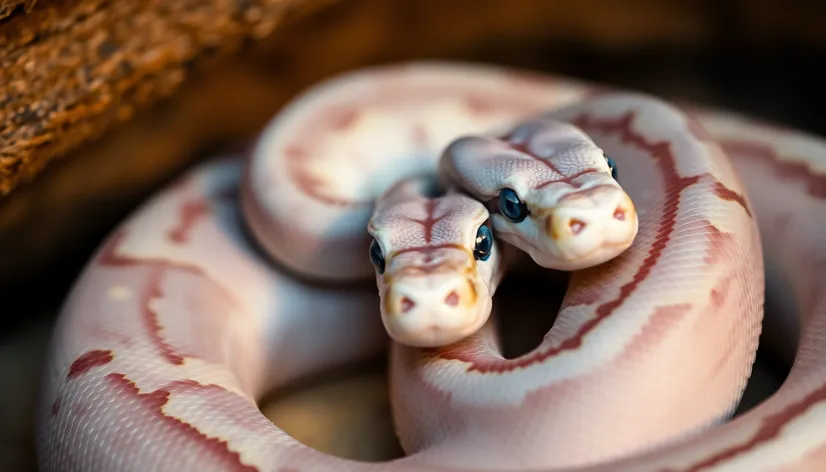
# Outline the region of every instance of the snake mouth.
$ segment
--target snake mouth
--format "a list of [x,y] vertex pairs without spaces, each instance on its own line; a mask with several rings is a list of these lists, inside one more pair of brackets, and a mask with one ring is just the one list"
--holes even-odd
[[486,319],[481,322],[467,325],[464,329],[456,329],[446,330],[437,325],[429,325],[417,331],[401,333],[388,331],[395,341],[408,346],[418,348],[438,348],[447,346],[459,342],[478,331],[484,323]]
[[449,271],[451,272],[429,273],[426,277],[419,274],[393,277],[391,283],[386,284],[381,294],[382,302],[381,308],[382,320],[390,337],[405,345],[420,347],[438,347],[458,341],[479,329],[489,316],[492,304],[487,288],[475,277],[470,276],[463,271]]
[[478,331],[487,321],[489,313],[485,314],[482,310],[475,310],[473,316],[467,316],[461,325],[447,325],[437,322],[417,326],[407,323],[399,323],[398,318],[390,317],[382,317],[385,328],[389,336],[396,342],[410,347],[423,348],[435,348],[444,347],[462,340]]

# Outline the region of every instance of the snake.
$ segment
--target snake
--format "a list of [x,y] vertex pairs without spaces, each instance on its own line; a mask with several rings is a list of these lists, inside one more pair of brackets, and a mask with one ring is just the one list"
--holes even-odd
[[[744,115],[559,76],[493,65],[416,61],[352,70],[314,85],[285,105],[245,150],[213,156],[158,192],[111,232],[78,276],[56,321],[41,381],[35,437],[39,467],[45,471],[445,471],[449,470],[704,471],[826,471],[826,298],[821,287],[826,257],[819,231],[826,226],[826,140]],[[338,369],[387,352],[391,413],[404,457],[376,464],[331,456],[300,443],[264,416],[257,405],[265,394],[320,372]],[[496,320],[517,314],[496,303],[496,288],[503,279],[532,267],[569,274],[565,295],[551,327],[534,350],[508,359],[502,353]],[[791,365],[778,391],[743,413],[735,415],[762,343]],[[552,284],[531,272],[534,282]]]

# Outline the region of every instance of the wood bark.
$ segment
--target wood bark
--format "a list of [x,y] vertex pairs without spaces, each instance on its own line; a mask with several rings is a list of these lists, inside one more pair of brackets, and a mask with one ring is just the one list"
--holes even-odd
[[47,163],[132,117],[135,112],[176,92],[189,74],[203,61],[233,53],[246,41],[267,37],[285,20],[327,4],[332,0],[195,0],[161,1],[49,0],[36,3],[29,1],[7,1],[0,5],[0,17],[5,16],[0,28],[0,197],[39,173]]

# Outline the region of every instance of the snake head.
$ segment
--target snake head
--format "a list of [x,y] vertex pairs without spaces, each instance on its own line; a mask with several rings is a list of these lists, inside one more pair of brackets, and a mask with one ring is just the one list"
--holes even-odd
[[493,293],[499,280],[499,256],[490,225],[488,212],[482,203],[455,192],[434,198],[427,189],[431,182],[422,178],[412,178],[397,184],[380,199],[367,229],[373,238],[369,256],[376,269],[377,283],[381,300],[382,321],[390,337],[399,343],[417,347],[439,347],[456,342],[477,331],[490,317]]
[[638,232],[638,220],[634,204],[617,180],[622,171],[584,132],[570,123],[540,118],[525,121],[511,129],[504,137],[482,136],[462,137],[449,145],[442,160],[442,171],[451,175],[465,191],[487,203],[496,236],[527,253],[539,266],[559,270],[576,270],[600,264],[617,256],[630,247]]

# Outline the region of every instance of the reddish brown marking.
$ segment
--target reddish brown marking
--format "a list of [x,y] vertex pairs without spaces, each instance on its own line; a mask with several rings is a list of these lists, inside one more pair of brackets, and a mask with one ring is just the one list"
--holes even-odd
[[560,176],[564,179],[568,179],[571,178],[564,175],[549,159],[545,159],[540,157],[528,149],[528,143],[516,143],[512,142],[512,135],[508,133],[503,139],[509,147],[516,151],[517,151],[530,157],[534,160],[541,163],[554,173]]
[[61,402],[59,398],[52,403],[51,410],[51,417],[56,417],[59,413],[61,406]]
[[[260,198],[254,196],[250,190],[251,172],[251,166],[247,166],[247,170],[244,174],[244,184],[241,186],[247,188],[242,201],[244,213],[247,221],[256,221],[260,227],[258,231],[268,234],[275,240],[289,241],[290,245],[298,250],[307,251],[317,251],[319,246],[318,239],[300,234],[294,230],[291,220],[280,222],[276,219],[269,218],[263,202]],[[344,241],[344,245],[354,244],[356,239],[352,237]],[[359,241],[358,244],[363,244],[363,235],[359,234],[357,237]]]
[[168,239],[173,243],[178,244],[184,244],[188,242],[189,231],[193,228],[198,219],[208,214],[210,209],[210,205],[208,201],[201,199],[186,202],[181,206],[178,225],[170,230],[167,234]]
[[82,355],[71,364],[67,375],[67,379],[75,378],[87,372],[95,367],[106,365],[113,360],[113,353],[108,350],[92,350]]
[[625,221],[626,217],[626,211],[623,209],[618,207],[613,214],[613,218],[620,221]]
[[512,134],[510,133],[501,138],[504,141],[513,149],[532,158],[534,160],[543,164],[552,172],[562,177],[542,182],[536,185],[534,189],[541,189],[549,185],[557,183],[564,183],[578,188],[579,186],[572,180],[587,174],[600,172],[594,168],[586,169],[567,176],[562,172],[548,159],[542,158],[530,151],[527,146],[527,143],[515,143],[511,142],[512,138]]
[[549,185],[557,183],[564,183],[579,188],[579,184],[573,182],[573,180],[587,174],[600,172],[596,168],[591,168],[576,173],[570,176],[562,177],[564,178],[550,180],[543,182],[539,184],[534,187],[536,189],[541,189]]
[[299,164],[298,161],[289,161],[288,166],[290,170],[295,184],[303,193],[327,205],[334,206],[350,206],[359,204],[360,202],[353,201],[328,195],[322,191],[327,183],[323,180],[311,175],[304,166]]
[[125,237],[125,231],[119,231],[107,240],[98,256],[98,263],[103,266],[118,267],[143,266],[152,269],[147,281],[147,287],[140,299],[143,323],[152,342],[156,347],[163,358],[173,365],[181,365],[184,361],[184,357],[176,353],[174,348],[165,341],[162,335],[162,330],[156,314],[149,306],[152,300],[162,296],[160,285],[164,274],[169,270],[179,270],[202,278],[210,282],[223,291],[228,300],[237,305],[233,297],[216,282],[210,278],[206,272],[198,266],[160,259],[147,259],[122,256],[117,253],[118,248]]
[[458,306],[460,300],[458,294],[455,290],[451,290],[445,299],[445,303],[449,306],[454,307]]
[[167,416],[163,410],[170,397],[170,388],[163,388],[147,393],[140,393],[136,385],[122,374],[113,373],[106,376],[106,380],[123,396],[147,408],[154,418],[162,422],[168,428],[198,444],[217,457],[223,470],[250,472],[258,472],[257,468],[243,463],[239,453],[230,450],[228,442],[217,438],[209,437],[194,426],[178,418]]
[[309,154],[306,149],[297,145],[289,145],[283,148],[284,153],[289,160],[301,160],[307,158],[308,154]]
[[723,183],[715,179],[713,192],[720,198],[724,200],[737,202],[746,212],[751,219],[752,214],[748,206],[745,196],[734,191],[725,186]]
[[782,161],[775,149],[767,144],[729,139],[721,139],[720,144],[727,153],[733,154],[746,155],[751,159],[765,163],[775,168],[778,177],[803,183],[809,195],[819,199],[826,199],[826,174],[818,174],[811,170],[805,162]]
[[415,307],[415,302],[409,298],[405,296],[401,298],[401,312],[403,313],[407,313]]
[[183,265],[178,266],[168,261],[124,257],[117,254],[117,249],[126,234],[122,231],[112,236],[105,244],[98,259],[102,266],[137,266],[144,265],[153,269],[148,281],[146,291],[142,295],[140,302],[143,322],[149,336],[163,358],[174,365],[182,365],[183,357],[174,353],[173,348],[166,343],[161,335],[161,329],[155,313],[149,306],[151,300],[161,296],[160,283],[165,269],[174,267],[202,277],[208,278],[200,267]]
[[174,348],[165,341],[162,332],[162,327],[158,318],[157,314],[150,306],[152,300],[161,298],[164,294],[161,290],[161,284],[165,270],[162,268],[153,268],[152,272],[149,276],[147,282],[147,287],[140,300],[142,315],[142,321],[149,337],[161,356],[169,363],[175,365],[182,365],[184,362],[184,357],[176,353]]
[[355,125],[360,115],[360,111],[351,106],[350,107],[334,109],[329,112],[328,119],[332,130],[339,132],[343,132],[354,125]]
[[475,115],[483,115],[491,113],[495,110],[495,102],[480,95],[473,95],[466,98],[464,102],[466,107]]
[[[324,191],[325,181],[314,176],[307,170],[307,161],[313,158],[309,145],[300,139],[296,143],[288,144],[283,149],[286,159],[286,166],[296,186],[306,195],[330,206],[346,206],[355,205],[360,203],[327,195]],[[358,114],[355,109],[351,109],[349,113],[338,110],[331,116],[325,116],[325,121],[329,122],[333,130],[340,131],[353,123]]]
[[806,412],[816,404],[826,400],[826,382],[817,389],[807,395],[797,402],[791,404],[779,412],[764,418],[758,431],[747,442],[725,449],[710,457],[685,469],[685,472],[698,472],[704,469],[714,466],[743,454],[764,443],[778,437],[784,426]]
[[[435,200],[428,200],[426,203],[426,209],[427,215],[424,220],[410,219],[408,220],[420,224],[424,231],[425,242],[429,245],[432,241],[432,235],[433,229],[436,224],[447,216],[446,213],[438,217],[435,216],[435,210],[438,202]],[[409,252],[408,250],[403,252]]]
[[731,287],[732,281],[731,277],[726,277],[715,287],[711,290],[710,297],[710,302],[711,308],[718,310],[723,307],[727,298]]
[[707,229],[707,236],[709,243],[704,260],[704,262],[710,265],[714,265],[724,260],[727,249],[734,241],[734,234],[722,231],[713,224],[707,220],[702,221]]
[[675,157],[669,141],[650,142],[644,136],[633,129],[635,111],[630,111],[616,119],[595,119],[585,114],[572,122],[585,131],[618,136],[623,142],[637,147],[649,155],[659,168],[662,175],[666,194],[663,200],[662,215],[658,224],[659,229],[646,257],[629,282],[622,286],[618,297],[597,307],[594,317],[585,322],[574,335],[560,343],[557,347],[539,350],[513,360],[491,362],[484,364],[477,363],[473,358],[461,358],[446,350],[430,349],[426,353],[446,359],[454,359],[469,363],[468,371],[491,372],[502,373],[524,368],[560,354],[580,347],[585,336],[616,311],[648,276],[659,260],[670,240],[676,224],[676,217],[683,190],[699,182],[699,176],[682,177],[677,173]]
[[[103,266],[118,267],[123,267],[140,266],[144,264],[151,265],[153,261],[123,256],[117,253],[119,247],[126,236],[125,230],[119,230],[108,239],[104,243],[97,258],[99,264]],[[201,269],[195,266],[191,266],[191,271],[202,274]],[[165,260],[160,263],[167,263]]]
[[[729,276],[723,279],[712,289],[710,297],[710,309],[706,311],[706,316],[711,315],[719,315],[729,297],[733,282],[733,278]],[[709,372],[712,379],[721,375],[728,375],[723,369],[732,361],[732,356],[737,348],[737,343],[732,342],[727,344],[726,348],[720,355]],[[726,339],[735,339],[739,331],[743,327],[738,323],[730,323],[728,329]]]

